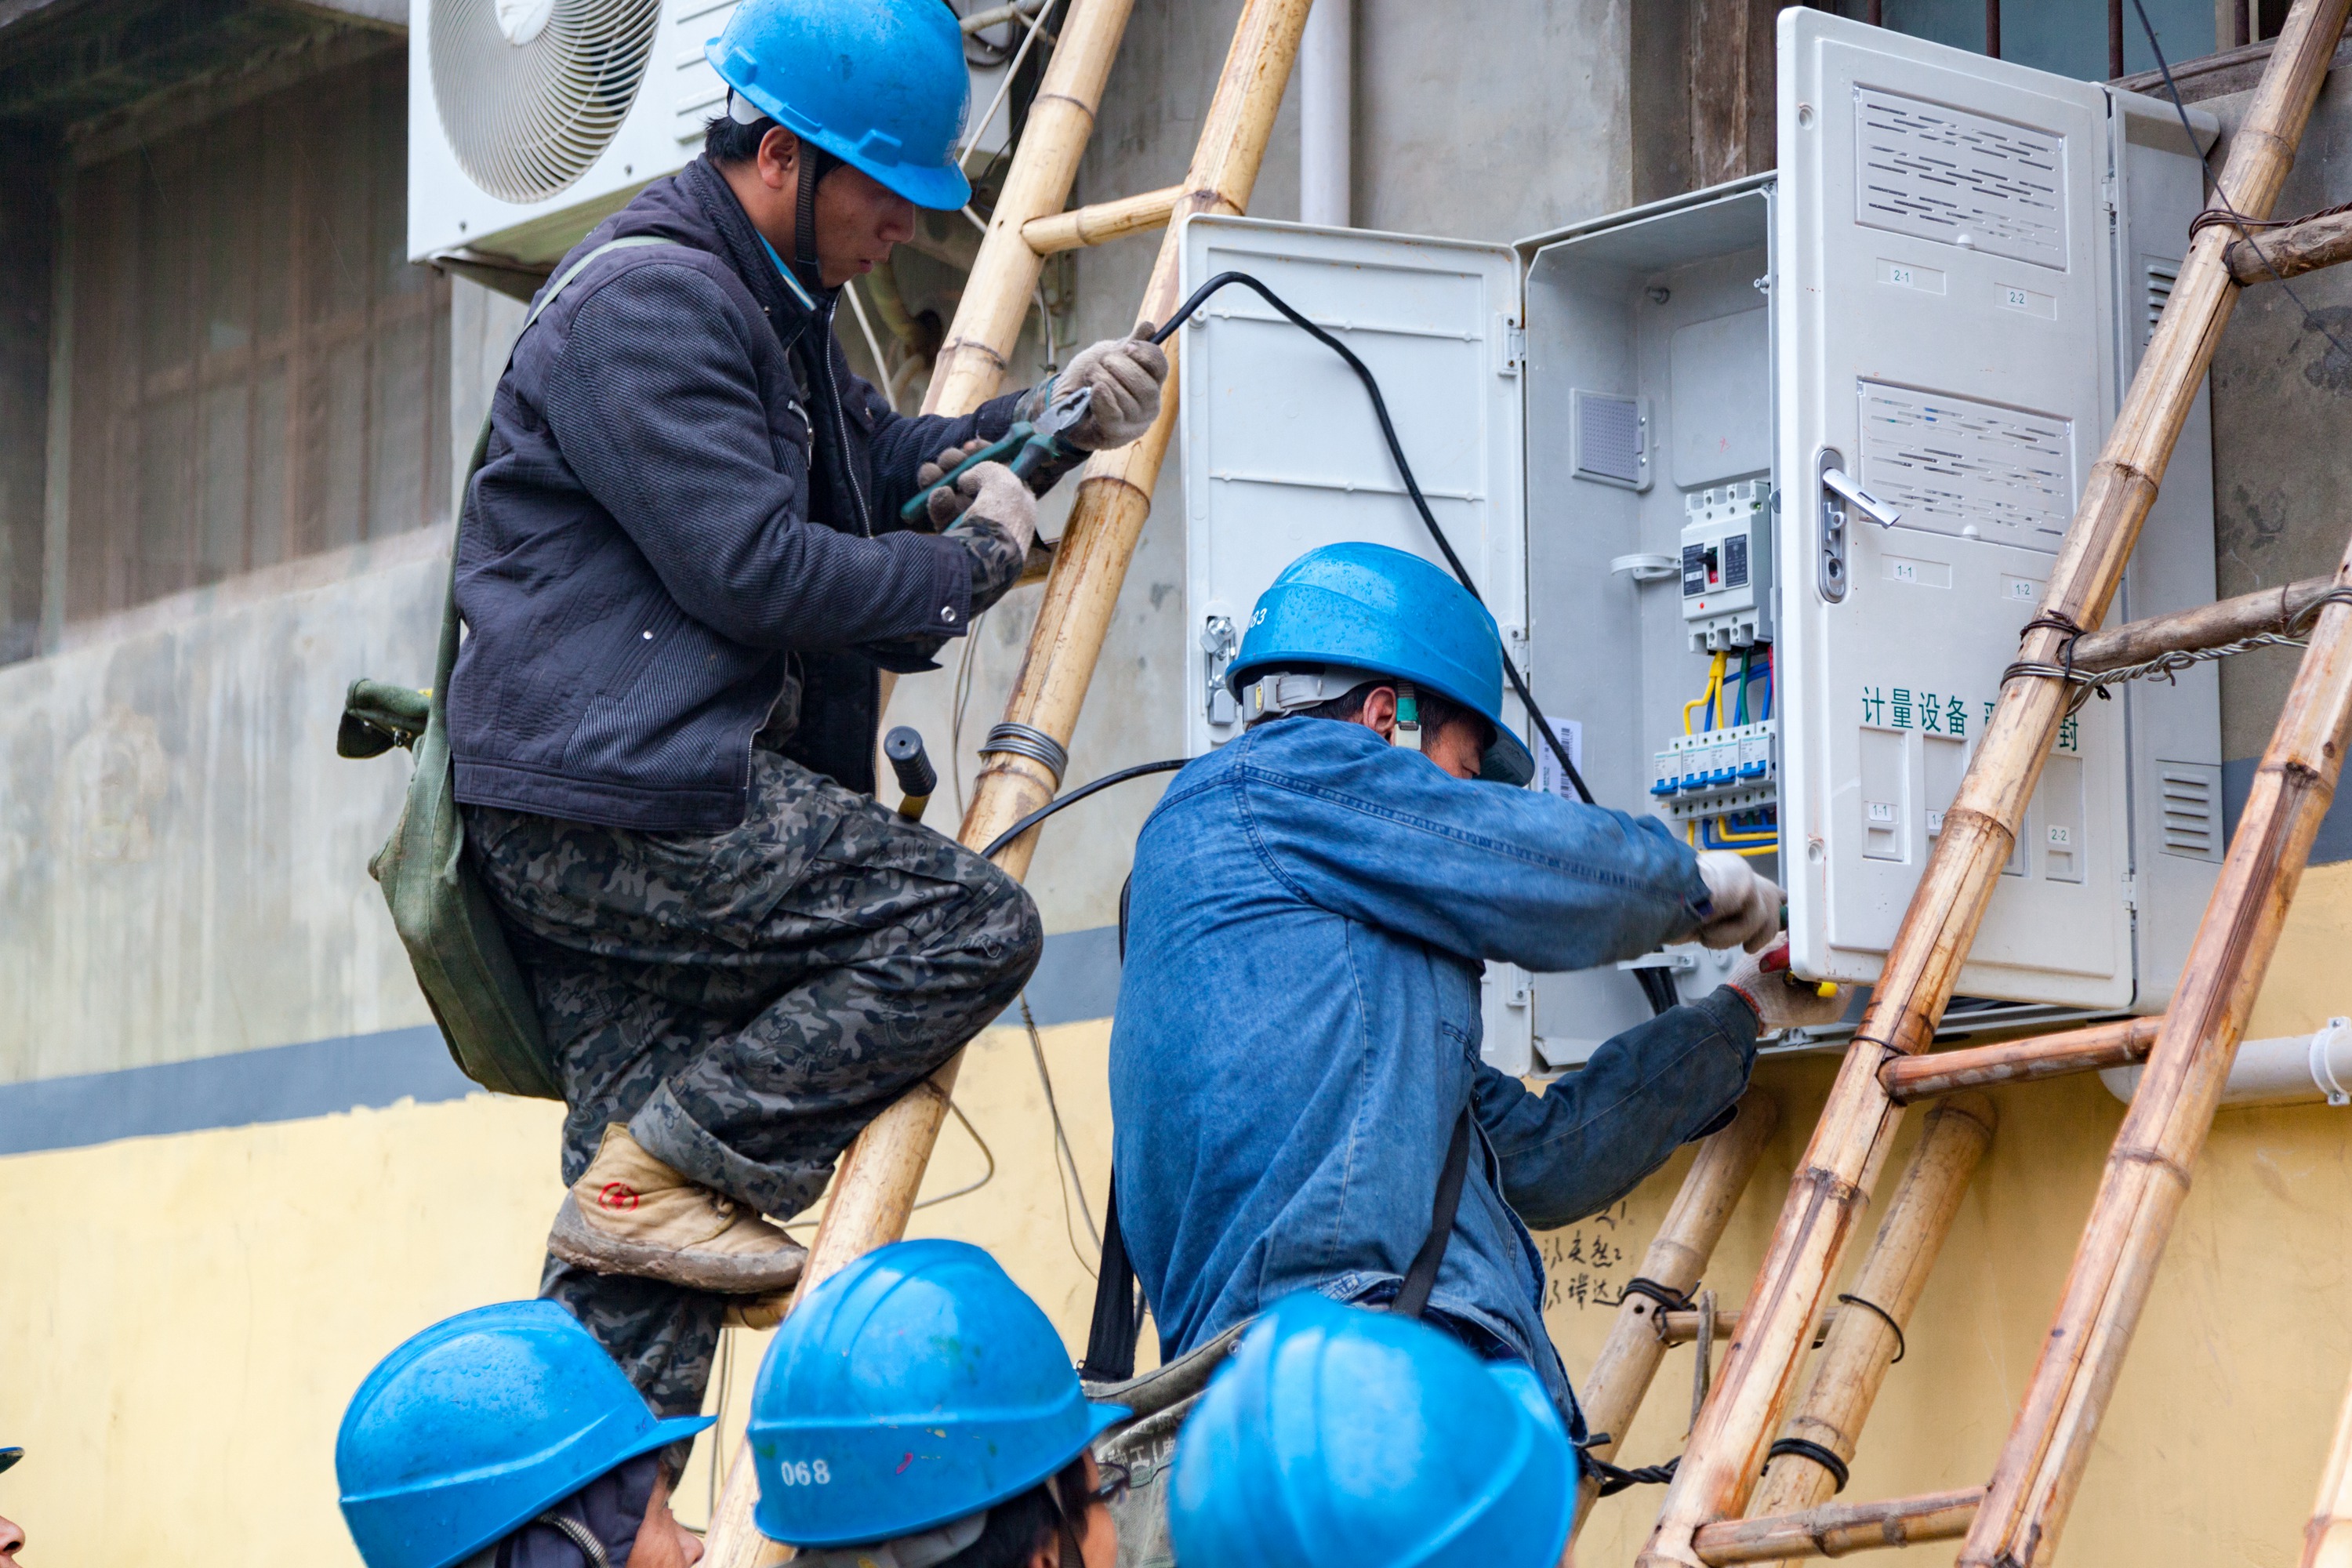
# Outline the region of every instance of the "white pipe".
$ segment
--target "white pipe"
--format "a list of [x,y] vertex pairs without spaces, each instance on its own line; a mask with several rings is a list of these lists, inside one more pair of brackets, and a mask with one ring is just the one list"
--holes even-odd
[[[2333,1106],[2352,1105],[2352,1018],[2332,1017],[2323,1029],[2312,1035],[2242,1041],[2221,1098],[2223,1107],[2323,1101]],[[2128,1104],[2145,1068],[2137,1065],[2104,1069],[2099,1076],[2109,1091]]]
[[1352,94],[1352,0],[1314,0],[1301,38],[1297,72],[1300,92],[1300,220],[1307,225],[1339,227],[1352,226],[1351,198],[1353,110]]

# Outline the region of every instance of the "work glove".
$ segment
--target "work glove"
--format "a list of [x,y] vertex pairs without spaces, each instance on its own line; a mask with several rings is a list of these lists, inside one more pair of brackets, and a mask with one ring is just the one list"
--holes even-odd
[[935,458],[921,465],[915,475],[918,492],[932,486],[926,501],[926,517],[933,531],[943,532],[950,529],[972,503],[978,491],[939,485],[941,479],[989,443],[976,437],[958,447],[946,447]]
[[1745,1000],[1758,1015],[1761,1032],[1775,1033],[1797,1027],[1823,1027],[1836,1023],[1845,1015],[1848,994],[1836,986],[1799,980],[1790,973],[1788,945],[1784,939],[1759,953],[1742,958],[1724,984]]
[[1698,941],[1710,950],[1740,946],[1751,954],[1763,951],[1779,932],[1783,895],[1777,884],[1753,872],[1748,858],[1733,851],[1717,850],[1698,853],[1696,866],[1708,889],[1710,911],[1696,933]]
[[1141,437],[1160,414],[1161,387],[1170,367],[1162,349],[1149,341],[1152,327],[1145,322],[1129,338],[1099,341],[1078,353],[1058,376],[1039,391],[1051,397],[1086,385],[1094,391],[1087,416],[1058,438],[1071,446],[1088,451],[1126,445]]
[[1026,487],[1005,465],[988,461],[971,469],[953,487],[960,496],[959,517],[944,536],[963,545],[972,557],[971,612],[974,616],[993,605],[1020,577],[1036,527],[1036,500]]

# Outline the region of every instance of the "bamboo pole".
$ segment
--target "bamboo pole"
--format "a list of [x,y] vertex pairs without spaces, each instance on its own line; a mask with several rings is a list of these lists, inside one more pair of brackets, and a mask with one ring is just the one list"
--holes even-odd
[[1899,1106],[1967,1089],[2087,1072],[2145,1061],[2160,1028],[2161,1018],[2134,1018],[1980,1047],[1890,1058],[1877,1074],[1890,1100]]
[[[1704,1140],[1662,1225],[1643,1255],[1637,1275],[1680,1297],[1696,1288],[1779,1122],[1778,1103],[1761,1090],[1751,1089],[1741,1100],[1734,1121]],[[1654,1300],[1628,1291],[1579,1396],[1590,1432],[1610,1436],[1590,1450],[1601,1459],[1612,1458],[1619,1450],[1664,1358],[1667,1344],[1657,1330],[1666,1315]],[[1598,1480],[1589,1477],[1581,1482],[1574,1531],[1580,1531],[1597,1498]]]
[[[1993,1138],[1999,1118],[1989,1097],[1972,1091],[1956,1094],[1932,1110],[1869,1251],[1845,1293],[1849,1309],[1839,1313],[1814,1363],[1811,1384],[1782,1436],[1818,1446],[1850,1462],[1864,1423],[1892,1363],[1903,1352],[1903,1335],[1978,1164]],[[1840,1484],[1826,1468],[1799,1453],[1785,1453],[1772,1459],[1750,1508],[1758,1515],[1797,1513],[1829,1502]]]
[[1021,230],[1024,240],[1039,256],[1098,245],[1125,235],[1165,226],[1183,187],[1172,186],[1029,220]]
[[[1702,1314],[1696,1310],[1671,1310],[1657,1314],[1654,1321],[1658,1338],[1669,1347],[1692,1342],[1700,1336]],[[1713,1316],[1714,1337],[1720,1342],[1737,1338],[1742,1311],[1741,1308],[1721,1310]],[[1811,1344],[1817,1349],[1839,1316],[1839,1309],[1832,1309],[1817,1322]]]
[[2301,275],[2352,259],[2352,213],[2339,213],[2308,219],[2278,230],[2256,231],[2251,239],[2236,239],[2228,247],[2227,260],[2233,279],[2243,287]]
[[[1695,1430],[1641,1563],[1697,1563],[1691,1538],[1700,1526],[1740,1515],[1790,1391],[1807,1337],[1901,1117],[1876,1077],[1885,1056],[1927,1048],[1953,989],[2069,702],[2068,682],[2025,675],[2008,680],[1953,803],[1798,1172],[1715,1391]],[[2095,627],[2103,620],[2238,292],[2225,264],[2226,234],[2213,226],[2199,231],[2116,423],[2092,471],[2051,576],[2042,616]],[[2264,217],[2274,202],[2352,0],[2296,0],[2218,184],[2241,215]],[[2021,659],[2056,664],[2066,634],[2039,626],[2021,638]]]
[[[1005,716],[1068,743],[1177,418],[1178,338],[1166,344],[1171,365],[1160,417],[1139,441],[1089,459]],[[861,1255],[901,1237],[961,1062],[960,1054],[870,1122],[844,1157],[800,1282],[803,1293]],[[1176,211],[1244,212],[1295,58],[1309,0],[1245,0]],[[1051,797],[1059,784],[1042,764],[1013,753],[994,752],[980,773],[959,839],[975,849]],[[764,1540],[751,1522],[756,1490],[747,1444],[738,1448],[708,1536],[705,1568],[765,1568],[786,1560],[789,1550]],[[1171,225],[1146,292],[1139,320],[1164,321],[1179,302],[1179,232]],[[1085,0],[1063,32],[1055,63],[1098,5],[1115,8],[1122,26],[1130,0]],[[1016,879],[1026,874],[1037,835],[1034,829],[1005,847],[997,863]],[[1036,260],[1014,227],[1006,237],[1029,261],[1032,286]],[[958,375],[969,384],[981,375],[969,355]],[[1040,130],[1034,108],[1021,151]],[[982,279],[977,268],[965,301],[971,302]],[[1115,51],[1116,34],[1092,47]]]
[[1021,237],[1024,224],[1063,210],[1093,128],[1105,84],[1118,50],[1134,0],[1072,0],[1024,124],[1021,138],[943,345],[937,357],[921,412],[954,416],[969,413],[998,392],[1038,283],[1043,258]]
[[[2324,609],[2253,784],[2177,991],[2111,1153],[2054,1321],[1958,1563],[2031,1567],[2052,1553],[2220,1099],[2317,828],[2334,795],[2352,708],[2352,606],[2333,603]],[[2352,585],[2352,546],[2348,546],[2336,580]]]
[[1868,1503],[1828,1506],[1799,1514],[1719,1522],[1701,1528],[1695,1540],[1700,1562],[1712,1565],[1796,1559],[1815,1555],[1836,1557],[1858,1551],[1955,1538],[1965,1532],[1984,1492],[1979,1488]]
[[2109,630],[2088,633],[2074,643],[2074,662],[2078,670],[2097,672],[2139,663],[2168,652],[2202,650],[2264,633],[2287,633],[2295,618],[2334,585],[2330,578],[2316,577],[2132,623]]
[[2352,1386],[2347,1386],[2312,1517],[2306,1527],[2303,1568],[2352,1568]]

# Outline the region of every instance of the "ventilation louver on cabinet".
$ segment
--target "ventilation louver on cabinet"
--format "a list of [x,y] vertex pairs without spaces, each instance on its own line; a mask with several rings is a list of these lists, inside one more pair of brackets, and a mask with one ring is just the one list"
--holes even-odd
[[2063,137],[1910,98],[1867,89],[1856,90],[1857,223],[2061,269],[2067,266]]
[[2163,853],[2218,862],[2223,857],[2220,768],[2209,764],[2160,762],[2157,764],[2159,783]]
[[660,0],[431,0],[430,68],[436,105],[454,154],[471,179],[494,196],[518,204],[543,200],[562,191],[586,172],[621,128],[644,79],[660,19]]
[[2142,258],[2144,316],[2140,336],[2140,345],[2144,349],[2151,339],[2179,277],[2180,263],[2176,260]]
[[1571,395],[1572,472],[1579,478],[1640,489],[1648,488],[1647,426],[1641,399],[1573,388]]

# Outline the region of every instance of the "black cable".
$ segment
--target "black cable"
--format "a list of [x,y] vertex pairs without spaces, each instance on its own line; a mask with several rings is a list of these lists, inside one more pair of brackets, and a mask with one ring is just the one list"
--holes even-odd
[[1114,784],[1139,776],[1181,769],[1191,758],[1174,758],[1140,764],[1109,773],[1060,796],[1023,817],[991,842],[980,854],[983,859],[991,859],[1019,836],[1057,812]]
[[[1465,565],[1438,524],[1410,467],[1375,377],[1360,359],[1341,342],[1275,295],[1261,280],[1243,271],[1225,271],[1202,283],[1150,339],[1156,344],[1163,343],[1210,296],[1229,284],[1239,283],[1253,290],[1291,322],[1340,356],[1360,379],[1370,397],[1385,442],[1422,521],[1462,585],[1483,605],[1484,601]],[[1587,805],[1597,803],[1506,650],[1501,658],[1504,671],[1535,726],[1580,799]]]
[[[1406,458],[1376,378],[1360,358],[1341,342],[1279,298],[1257,278],[1241,271],[1225,271],[1203,282],[1151,336],[1151,342],[1162,345],[1213,293],[1233,283],[1246,286],[1292,323],[1340,356],[1359,379],[1369,395],[1387,448],[1423,523],[1463,587],[1483,605],[1484,601],[1471,575],[1438,524]],[[1598,803],[1506,649],[1501,659],[1503,670],[1542,740],[1581,801],[1591,805]],[[1633,971],[1654,1013],[1664,1013],[1681,1001],[1670,976],[1661,970],[1645,968]]]

